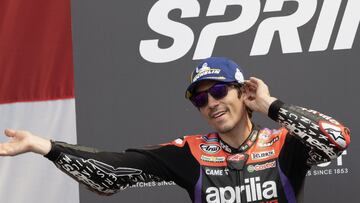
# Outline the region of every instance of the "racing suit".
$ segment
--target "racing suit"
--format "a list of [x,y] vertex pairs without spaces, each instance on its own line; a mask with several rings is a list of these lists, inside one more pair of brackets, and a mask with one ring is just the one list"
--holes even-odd
[[294,202],[301,201],[304,180],[307,171],[314,164],[330,161],[340,155],[350,142],[349,130],[332,118],[312,110],[291,105],[287,105],[278,100],[270,105],[268,116],[281,124],[282,128],[272,130],[254,125],[247,139],[239,148],[235,149],[223,141],[217,133],[211,133],[204,135],[189,135],[175,140],[169,143],[147,148],[129,149],[122,153],[98,151],[92,148],[52,141],[52,149],[45,157],[53,161],[58,168],[92,190],[104,195],[109,195],[140,182],[161,181],[173,181],[180,186],[186,189],[192,201],[197,203],[206,202],[212,203],[243,202]]

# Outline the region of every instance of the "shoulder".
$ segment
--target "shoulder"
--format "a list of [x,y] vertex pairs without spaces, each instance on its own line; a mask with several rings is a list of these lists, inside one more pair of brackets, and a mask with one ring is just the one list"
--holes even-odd
[[178,147],[182,147],[186,144],[188,144],[190,146],[203,143],[218,143],[219,140],[217,134],[213,133],[209,133],[209,134],[202,135],[198,134],[194,135],[188,135],[181,137],[178,138],[168,143],[162,144],[160,144],[164,146],[169,145],[173,145]]
[[263,145],[265,144],[263,143],[274,143],[278,141],[279,141],[283,142],[285,139],[288,133],[288,130],[284,128],[275,129],[263,128],[259,130],[259,132],[257,142],[258,144]]

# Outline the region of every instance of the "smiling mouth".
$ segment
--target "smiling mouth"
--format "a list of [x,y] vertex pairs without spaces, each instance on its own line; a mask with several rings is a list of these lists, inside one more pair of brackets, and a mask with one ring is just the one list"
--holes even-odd
[[212,114],[211,115],[210,117],[214,119],[218,118],[225,114],[227,112],[225,111],[218,111],[220,112],[216,112]]

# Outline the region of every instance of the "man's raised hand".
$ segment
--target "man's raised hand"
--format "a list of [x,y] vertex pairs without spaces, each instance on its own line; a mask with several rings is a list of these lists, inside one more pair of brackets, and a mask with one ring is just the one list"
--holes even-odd
[[267,115],[269,107],[270,106],[272,102],[276,100],[276,98],[271,96],[267,85],[260,79],[254,77],[250,77],[249,80],[245,80],[244,92],[243,90],[245,98],[244,101],[247,107],[254,111],[263,113],[263,114]]

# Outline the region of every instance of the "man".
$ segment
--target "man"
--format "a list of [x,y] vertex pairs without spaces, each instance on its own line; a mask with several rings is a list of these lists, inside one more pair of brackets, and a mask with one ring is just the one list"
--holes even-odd
[[[90,148],[58,142],[46,140],[25,131],[6,130],[5,134],[13,139],[0,145],[0,155],[14,155],[26,152],[35,152],[43,155],[55,163],[57,167],[92,190],[104,195],[112,194],[138,182],[161,181],[174,181],[180,186],[186,189],[193,202],[225,203],[230,202],[292,202],[301,201],[304,178],[311,165],[328,161],[337,157],[350,143],[349,130],[332,118],[312,110],[291,105],[287,105],[270,95],[267,85],[261,80],[254,77],[244,80],[242,71],[236,63],[228,59],[214,57],[203,60],[196,68],[191,75],[191,82],[186,92],[186,97],[192,102],[202,115],[216,131],[205,135],[190,135],[177,139],[170,143],[157,146],[139,149],[129,149],[121,153],[105,152]],[[251,120],[252,112],[259,112],[282,124],[283,128],[272,130],[257,126]]]

